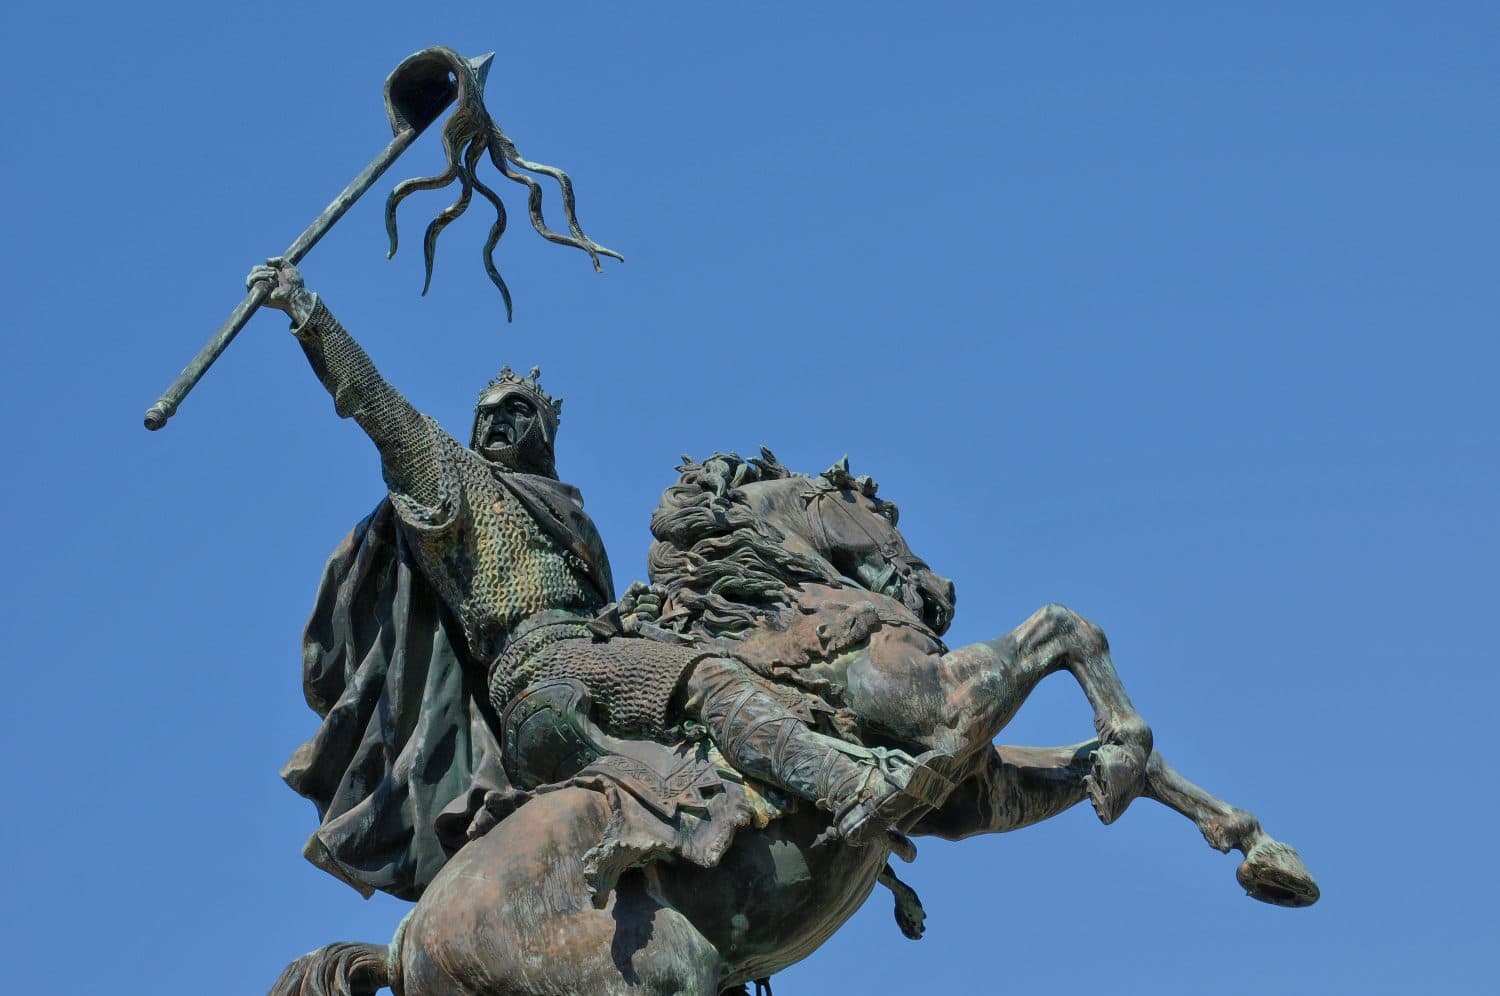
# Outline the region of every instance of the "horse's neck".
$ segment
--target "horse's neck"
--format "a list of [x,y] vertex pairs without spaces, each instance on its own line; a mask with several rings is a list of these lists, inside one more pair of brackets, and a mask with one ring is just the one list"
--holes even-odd
[[854,647],[865,644],[880,627],[889,625],[922,626],[903,605],[885,596],[855,587],[806,583],[800,586],[793,604],[766,619],[763,623],[735,642],[735,655],[764,673],[800,670],[816,663],[827,661]]
[[747,486],[742,492],[748,505],[757,519],[779,537],[780,546],[801,557],[810,557],[827,566],[830,576],[838,574],[817,545],[803,498],[810,486],[806,479],[791,478]]

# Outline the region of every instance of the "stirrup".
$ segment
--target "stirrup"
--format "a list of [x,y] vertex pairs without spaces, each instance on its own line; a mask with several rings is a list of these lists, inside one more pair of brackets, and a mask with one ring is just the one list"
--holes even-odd
[[912,766],[904,771],[904,778],[898,781],[883,755],[879,767],[890,790],[881,798],[858,798],[836,814],[827,834],[852,846],[864,846],[888,830],[900,831],[900,825],[919,812],[933,809],[941,805],[956,787],[945,773],[953,759],[950,755],[933,749],[911,760]]

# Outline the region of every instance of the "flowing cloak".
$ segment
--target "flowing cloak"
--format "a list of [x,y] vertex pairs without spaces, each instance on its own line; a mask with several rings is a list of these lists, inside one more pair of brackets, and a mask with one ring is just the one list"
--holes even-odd
[[[494,718],[485,693],[488,663],[470,657],[461,626],[424,576],[389,496],[342,541],[326,565],[303,643],[303,685],[307,704],[324,719],[315,736],[296,751],[280,773],[291,788],[315,803],[321,823],[303,849],[308,860],[369,897],[376,890],[415,901],[446,861],[465,841],[468,824],[487,792],[508,790]],[[530,475],[495,475],[564,549],[574,551],[605,603],[613,599],[613,585],[602,541],[573,487]]]

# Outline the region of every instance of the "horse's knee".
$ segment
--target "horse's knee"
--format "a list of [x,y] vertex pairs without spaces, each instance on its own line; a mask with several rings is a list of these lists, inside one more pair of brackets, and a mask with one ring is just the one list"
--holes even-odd
[[1102,629],[1096,624],[1060,603],[1049,603],[1036,611],[1020,628],[1020,644],[1024,651],[1031,653],[1050,652],[1060,656],[1095,656],[1108,652],[1108,642]]
[[1132,712],[1127,714],[1112,716],[1099,731],[1101,740],[1113,744],[1131,748],[1148,760],[1154,750],[1154,735],[1148,723],[1138,714]]
[[1034,634],[1036,639],[1054,639],[1069,634],[1077,629],[1083,618],[1067,607],[1059,603],[1049,603],[1036,610],[1023,626]]
[[1077,631],[1082,643],[1088,647],[1091,653],[1097,655],[1107,653],[1109,649],[1108,641],[1103,629],[1090,620],[1075,613]]

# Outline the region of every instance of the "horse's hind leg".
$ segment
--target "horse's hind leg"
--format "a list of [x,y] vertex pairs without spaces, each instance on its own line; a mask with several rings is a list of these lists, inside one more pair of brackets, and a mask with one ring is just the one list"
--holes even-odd
[[481,959],[457,961],[440,952],[415,952],[406,959],[400,996],[574,996],[578,994],[605,996],[716,996],[722,971],[717,952],[681,914],[654,901],[639,884],[639,876],[627,875],[620,881],[606,909],[581,908],[491,934]]
[[717,951],[683,914],[652,897],[638,873],[624,876],[602,909],[596,907],[584,875],[582,855],[600,841],[613,814],[603,794],[576,788],[546,793],[525,804],[486,835],[462,848],[439,873],[405,924],[398,940],[401,996],[632,996],[670,992],[682,996],[715,996],[724,967]]

